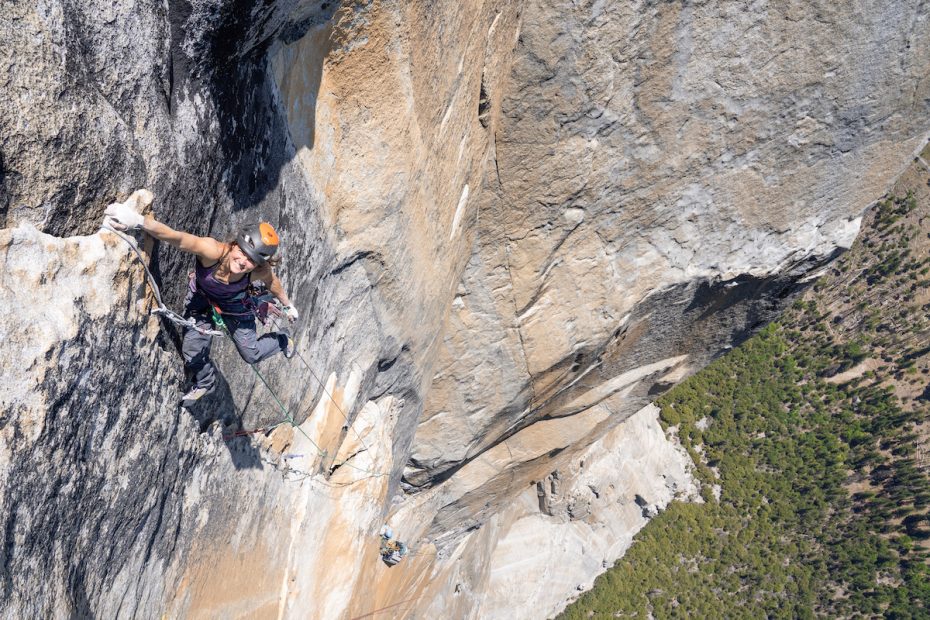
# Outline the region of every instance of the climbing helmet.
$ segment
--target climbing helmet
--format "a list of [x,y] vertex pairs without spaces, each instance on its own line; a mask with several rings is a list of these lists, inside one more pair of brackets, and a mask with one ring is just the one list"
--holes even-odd
[[272,225],[266,222],[247,225],[240,230],[236,240],[237,244],[244,253],[258,266],[264,265],[277,251],[279,243],[278,235]]

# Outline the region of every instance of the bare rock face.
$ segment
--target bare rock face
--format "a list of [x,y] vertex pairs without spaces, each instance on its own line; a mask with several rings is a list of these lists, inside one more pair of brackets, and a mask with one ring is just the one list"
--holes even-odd
[[621,556],[632,542],[633,535],[672,500],[701,501],[690,475],[691,460],[681,448],[668,441],[658,422],[658,408],[650,405],[618,425],[575,459],[568,470],[554,472],[534,490],[526,491],[497,518],[510,522],[505,535],[500,538],[491,557],[487,591],[481,613],[487,617],[503,617],[514,614],[520,617],[549,617],[564,608],[566,598],[591,587],[594,578]]
[[[53,234],[86,233],[95,230],[100,208],[113,199],[115,192],[128,192],[145,182],[148,170],[174,155],[183,157],[186,147],[205,138],[191,131],[173,131],[168,116],[186,112],[171,107],[179,102],[173,84],[170,22],[165,3],[143,1],[138,3],[24,2],[5,3],[0,20],[0,35],[5,43],[0,58],[3,67],[0,126],[0,223],[30,222]],[[159,195],[165,195],[164,186],[158,184]]]
[[[39,319],[9,312],[3,320],[3,365],[17,370],[4,379],[0,507],[2,616],[152,616],[279,615],[336,617],[374,583],[363,578],[377,561],[377,536],[409,451],[437,335],[471,243],[467,228],[490,157],[495,117],[478,109],[500,99],[518,26],[516,2],[469,6],[310,2],[173,2],[166,5],[55,3],[3,9],[2,28],[14,45],[4,48],[2,107],[4,289],[10,307],[23,297],[42,303]],[[270,219],[284,238],[282,277],[305,318],[294,327],[299,358],[260,365],[260,378],[221,340],[213,351],[223,372],[217,393],[188,413],[175,406],[184,385],[176,329],[149,318],[142,270],[123,242],[109,233],[96,233],[105,205],[143,184],[153,190],[158,219],[194,233],[226,237],[244,220]],[[170,306],[180,309],[191,259],[168,248],[154,248],[152,268]],[[234,431],[274,427],[273,431],[237,436]],[[346,567],[351,579],[330,571],[333,564]]]
[[[51,0],[0,8],[0,296],[0,363],[0,617],[356,617],[387,607],[409,617],[536,617],[553,611],[625,549],[635,530],[676,495],[691,497],[686,464],[657,427],[650,400],[776,315],[805,276],[855,237],[860,213],[888,187],[928,131],[927,8],[915,1],[860,5],[854,10],[830,4],[623,3],[516,0],[459,1],[184,0],[101,3]],[[189,412],[176,407],[184,382],[176,328],[151,316],[144,271],[121,238],[98,229],[105,206],[144,185],[153,191],[155,216],[173,227],[223,238],[247,221],[269,219],[284,238],[280,274],[303,316],[292,328],[299,356],[248,367],[221,338],[212,351],[223,373],[219,390]],[[170,307],[180,310],[191,258],[156,244],[150,265]],[[378,529],[387,520],[414,551],[399,567],[387,568],[378,559]],[[527,541],[539,552],[520,555]]]
[[[801,277],[855,238],[863,208],[881,196],[925,137],[928,93],[927,48],[913,44],[928,27],[927,8],[874,2],[855,11],[826,3],[763,3],[747,7],[712,2],[696,6],[674,3],[528,2],[497,139],[496,169],[482,194],[476,245],[456,295],[406,477],[414,488],[453,483],[472,461],[531,426],[570,414],[593,434],[572,446],[576,450],[602,434],[602,419],[585,420],[590,403],[608,399],[612,426],[774,316]],[[474,489],[447,507],[466,526],[465,515],[488,513],[487,497],[508,498],[537,478],[517,458],[500,464],[491,487]],[[436,520],[437,528],[447,532],[450,522]]]

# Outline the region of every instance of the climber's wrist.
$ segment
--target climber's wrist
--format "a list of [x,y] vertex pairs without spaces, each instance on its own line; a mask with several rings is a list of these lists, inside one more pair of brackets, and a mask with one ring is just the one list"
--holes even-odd
[[150,213],[145,215],[141,228],[145,232],[151,234],[153,229],[158,223],[152,214]]

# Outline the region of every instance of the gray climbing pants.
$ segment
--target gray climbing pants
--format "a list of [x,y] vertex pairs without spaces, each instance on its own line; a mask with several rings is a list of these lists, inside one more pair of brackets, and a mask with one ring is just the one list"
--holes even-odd
[[[258,337],[256,332],[257,326],[254,318],[240,318],[224,316],[224,320],[234,343],[240,355],[247,364],[255,364],[283,350],[284,336],[277,333],[269,333]],[[183,336],[182,353],[186,366],[193,375],[194,387],[200,387],[211,390],[215,387],[216,375],[215,367],[209,355],[213,337],[189,328]],[[209,329],[213,328],[210,316],[196,313],[193,317],[199,326]]]

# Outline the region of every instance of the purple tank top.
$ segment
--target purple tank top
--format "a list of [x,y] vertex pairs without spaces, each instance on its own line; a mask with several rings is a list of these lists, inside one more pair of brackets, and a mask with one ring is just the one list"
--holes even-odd
[[220,282],[215,277],[215,272],[220,263],[219,262],[209,267],[204,267],[199,260],[195,260],[196,266],[195,276],[197,289],[213,302],[219,305],[221,309],[237,310],[243,298],[244,291],[248,288],[250,279],[248,273],[238,281],[227,283]]

